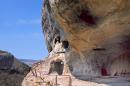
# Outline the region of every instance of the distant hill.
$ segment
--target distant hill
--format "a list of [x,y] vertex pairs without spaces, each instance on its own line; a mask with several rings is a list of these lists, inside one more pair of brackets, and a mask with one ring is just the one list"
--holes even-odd
[[20,61],[30,66],[31,66],[35,63],[39,61],[38,60],[26,59],[19,59]]
[[32,68],[30,67],[26,64],[22,62],[16,58],[15,57],[15,56],[10,53],[9,52],[0,50],[0,86],[21,86],[21,84],[24,78],[30,70]]

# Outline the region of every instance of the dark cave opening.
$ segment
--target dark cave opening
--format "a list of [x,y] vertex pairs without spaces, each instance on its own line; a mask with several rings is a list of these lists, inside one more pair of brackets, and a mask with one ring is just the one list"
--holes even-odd
[[62,41],[62,45],[64,48],[68,48],[69,46],[69,42],[67,41]]
[[64,62],[60,60],[56,61],[52,61],[50,64],[50,67],[49,74],[53,72],[57,72],[59,74],[57,75],[62,75],[64,66]]
[[56,44],[57,42],[60,43],[60,36],[57,36],[55,39],[54,43]]

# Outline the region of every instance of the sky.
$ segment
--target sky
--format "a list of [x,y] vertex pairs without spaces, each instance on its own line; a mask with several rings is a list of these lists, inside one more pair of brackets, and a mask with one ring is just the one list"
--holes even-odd
[[11,53],[16,57],[22,59],[32,59],[37,60],[42,59],[47,56],[48,52],[47,50],[45,41],[44,36],[42,32],[41,22],[42,6],[43,0],[0,0],[0,50],[2,50],[7,51]]

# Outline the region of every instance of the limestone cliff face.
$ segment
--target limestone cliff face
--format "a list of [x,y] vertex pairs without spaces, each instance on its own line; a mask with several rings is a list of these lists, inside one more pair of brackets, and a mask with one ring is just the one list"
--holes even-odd
[[13,56],[12,54],[5,51],[0,50],[0,86],[21,86],[22,81],[23,79],[29,71],[30,69],[30,67],[26,65],[23,63],[22,63]]
[[[105,68],[107,72],[107,74],[111,75],[123,73],[125,70],[128,74],[130,71],[127,67],[129,66],[130,68],[130,64],[127,64],[127,61],[130,61],[129,56],[129,54],[128,54],[130,50],[129,46],[130,42],[130,23],[129,25],[130,19],[130,14],[129,16],[130,8],[130,1],[128,0],[111,0],[113,1],[105,0],[82,0],[84,1],[76,0],[67,0],[63,1],[57,0],[46,0],[44,5],[43,16],[43,29],[49,48],[48,50],[53,52],[56,46],[61,43],[62,47],[65,49],[65,46],[67,42],[67,48],[71,49],[68,52],[70,53],[68,58],[66,57],[68,64],[72,66],[73,68],[72,74],[73,73],[77,75],[77,74],[100,75],[102,75],[101,70]],[[122,62],[122,66],[118,67]],[[123,59],[123,62],[120,61]]]
[[[90,80],[95,81],[93,82],[98,82],[96,78],[99,77],[109,76],[116,77],[122,77],[123,79],[113,83],[119,83],[119,82],[124,80],[124,78],[129,76],[130,74],[130,68],[129,70],[130,64],[130,46],[129,48],[130,42],[130,1],[128,0],[44,0],[43,10],[42,23],[43,27],[43,31],[45,35],[47,46],[50,53],[47,59],[43,63],[41,69],[40,67],[40,63],[36,70],[41,70],[41,72],[38,71],[37,73],[42,73],[43,75],[37,75],[45,78],[47,76],[43,76],[46,75],[68,75],[70,76],[72,80],[72,84],[70,85],[74,86],[75,80]],[[26,86],[26,83],[32,83],[36,80],[38,80],[37,78],[33,79],[32,78],[32,82],[25,81],[23,86]],[[101,81],[103,80],[98,79],[100,83],[108,83],[105,85],[109,85],[107,79],[106,82]],[[121,86],[130,85],[130,83],[126,84],[122,84]],[[81,85],[79,81],[79,85],[77,86],[87,86],[85,85]],[[46,63],[47,68],[43,67]],[[31,76],[31,73],[29,73],[28,76]],[[43,73],[44,70],[47,73]],[[86,84],[88,84],[85,82],[81,82]],[[49,80],[53,82],[54,81],[49,79]],[[62,85],[65,86],[70,86],[68,85]]]

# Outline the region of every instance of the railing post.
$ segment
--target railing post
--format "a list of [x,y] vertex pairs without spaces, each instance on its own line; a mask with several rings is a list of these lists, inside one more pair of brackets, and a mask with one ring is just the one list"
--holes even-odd
[[69,74],[69,85],[72,86],[72,80]]
[[57,74],[56,77],[56,86],[58,86],[57,83],[58,85],[57,80]]

